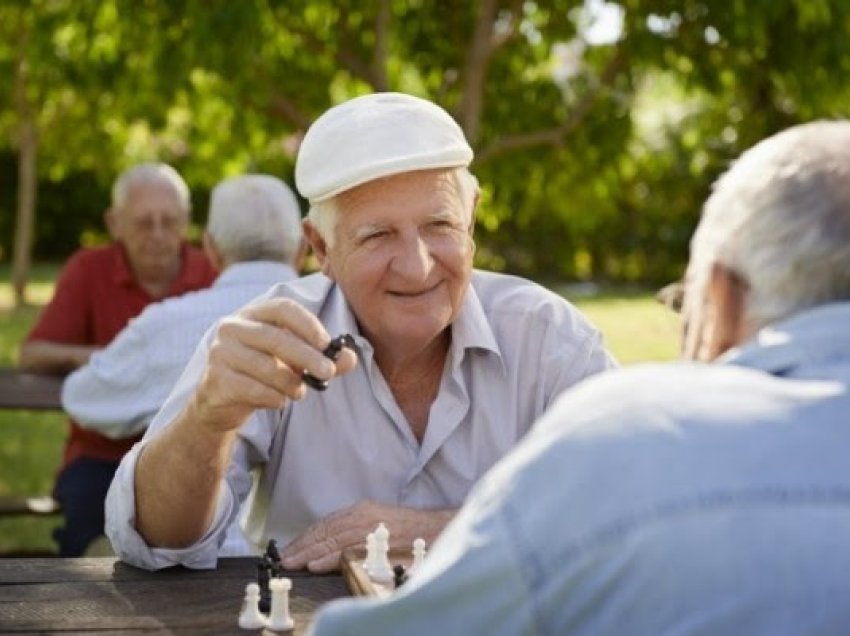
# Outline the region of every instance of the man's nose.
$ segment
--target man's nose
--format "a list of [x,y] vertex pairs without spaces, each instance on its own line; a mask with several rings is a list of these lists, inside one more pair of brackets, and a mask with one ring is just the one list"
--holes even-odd
[[428,277],[434,262],[430,246],[417,231],[402,237],[398,250],[393,259],[393,269],[408,278],[416,280],[423,280]]

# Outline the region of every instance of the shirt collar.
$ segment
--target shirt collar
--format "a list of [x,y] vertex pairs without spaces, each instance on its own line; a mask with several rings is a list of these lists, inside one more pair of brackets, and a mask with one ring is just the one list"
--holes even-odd
[[466,292],[460,312],[452,325],[452,358],[454,367],[458,367],[463,359],[466,350],[479,349],[494,353],[504,367],[501,351],[473,284],[471,282]]
[[125,286],[138,286],[131,268],[129,262],[125,249],[122,243],[118,242],[113,245],[113,262],[112,269],[114,280],[118,285]]
[[720,363],[733,364],[758,369],[776,375],[782,375],[800,366],[835,357],[850,357],[850,301],[828,304],[800,312],[790,318],[761,329],[752,340],[740,347],[732,349],[719,359]]
[[[200,268],[190,266],[189,244],[183,241],[180,251],[180,270],[168,289],[171,290],[178,284],[189,289],[205,287],[204,271]],[[113,273],[115,282],[119,285],[136,287],[141,288],[132,270],[124,245],[120,242],[116,242],[113,246],[114,250]]]
[[249,261],[231,264],[216,279],[212,286],[218,288],[236,286],[254,283],[267,283],[271,285],[275,283],[288,281],[297,278],[297,274],[291,266],[280,262],[270,261]]
[[[490,351],[497,356],[504,368],[501,352],[474,286],[470,283],[465,295],[459,314],[451,326],[452,332],[451,357],[455,368],[462,362],[466,350],[475,349]],[[332,284],[327,301],[328,307],[326,326],[332,337],[345,333],[352,334],[361,351],[373,351],[372,346],[360,332],[356,320],[350,307],[337,284]]]

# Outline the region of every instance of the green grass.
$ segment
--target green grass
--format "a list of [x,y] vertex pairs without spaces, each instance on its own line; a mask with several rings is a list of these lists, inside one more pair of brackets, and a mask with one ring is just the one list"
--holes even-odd
[[[585,312],[588,317],[603,331],[609,348],[624,365],[642,361],[673,359],[677,354],[678,316],[654,300],[652,294],[645,292],[607,293],[590,297],[574,297],[567,288],[563,293]],[[45,494],[50,492],[55,474],[59,466],[66,433],[65,417],[61,414],[18,411],[0,411],[0,496],[11,494]],[[38,307],[12,308],[12,296],[7,268],[0,267],[0,366],[14,365],[17,359],[17,347],[37,316]],[[55,548],[50,536],[52,529],[62,522],[58,517],[49,519],[0,519],[0,554],[15,551],[49,551]],[[42,303],[49,299],[57,268],[48,266],[38,266],[27,294],[28,302]]]

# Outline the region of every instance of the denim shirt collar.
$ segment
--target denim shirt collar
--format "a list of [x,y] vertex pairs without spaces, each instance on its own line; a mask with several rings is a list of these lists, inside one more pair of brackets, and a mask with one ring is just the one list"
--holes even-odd
[[803,365],[835,357],[850,358],[850,302],[840,302],[823,305],[800,312],[787,319],[766,327],[759,331],[754,338],[747,343],[731,350],[719,359],[719,363],[732,364],[761,370],[774,375],[784,375]]

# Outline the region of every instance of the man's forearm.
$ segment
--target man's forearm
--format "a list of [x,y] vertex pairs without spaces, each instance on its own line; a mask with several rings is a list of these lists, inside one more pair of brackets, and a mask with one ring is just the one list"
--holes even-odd
[[99,348],[93,346],[64,344],[45,341],[31,341],[20,346],[18,367],[29,371],[53,373],[65,373],[73,370],[85,364],[89,358]]
[[135,476],[136,528],[150,546],[172,548],[184,548],[198,541],[204,535],[214,518],[219,490],[230,459],[231,450],[236,438],[236,431],[214,432],[203,428],[202,423],[194,418],[191,404],[175,421],[145,447],[138,459]]

